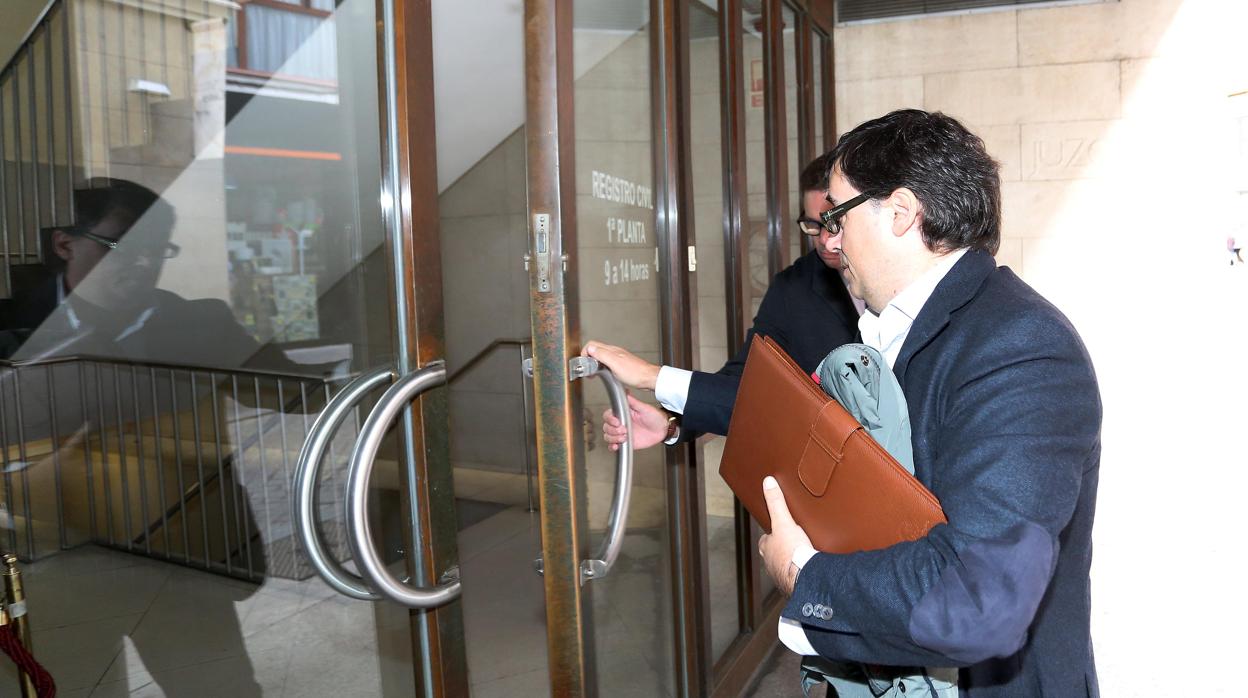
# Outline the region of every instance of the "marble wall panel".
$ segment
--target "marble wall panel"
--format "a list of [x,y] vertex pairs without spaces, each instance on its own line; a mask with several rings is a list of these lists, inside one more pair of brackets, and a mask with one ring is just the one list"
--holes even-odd
[[942,111],[971,124],[986,125],[1106,119],[1118,118],[1121,110],[1118,62],[1098,62],[980,71],[929,74],[924,79],[924,103],[926,109]]
[[1154,56],[1162,47],[1162,40],[1184,0],[1121,0],[1060,8],[1057,12],[1052,9],[1018,10],[1018,55],[1020,66],[1127,59]]
[[884,77],[908,76],[922,73],[959,72],[1017,66],[1017,38],[1015,12],[1003,11],[855,24],[837,28],[834,35],[837,79],[853,81]]

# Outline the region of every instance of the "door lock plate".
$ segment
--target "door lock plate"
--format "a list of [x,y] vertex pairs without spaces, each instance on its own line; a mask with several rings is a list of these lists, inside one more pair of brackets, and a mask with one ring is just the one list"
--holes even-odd
[[550,245],[550,222],[551,216],[547,213],[535,213],[533,217],[534,254],[533,255],[537,264],[538,288],[539,293],[547,293],[551,292],[550,273],[551,260]]

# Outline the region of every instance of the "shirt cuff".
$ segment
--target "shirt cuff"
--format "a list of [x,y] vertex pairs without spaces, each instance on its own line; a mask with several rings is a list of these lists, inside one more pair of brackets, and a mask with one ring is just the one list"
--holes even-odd
[[[779,620],[778,635],[781,642],[789,649],[799,655],[817,655],[817,651],[813,648],[800,622],[782,616]],[[814,548],[808,545],[799,545],[794,551],[791,559],[793,564],[797,566],[800,571],[804,566],[817,552]]]
[[796,654],[807,656],[818,654],[809,640],[800,622],[782,616],[779,620],[778,631],[778,637],[785,646]]
[[655,396],[662,406],[674,413],[683,414],[693,372],[665,365],[660,367],[659,373],[656,379]]
[[793,563],[800,571],[804,566],[817,552],[813,547],[804,544],[798,546],[794,551],[791,559]]

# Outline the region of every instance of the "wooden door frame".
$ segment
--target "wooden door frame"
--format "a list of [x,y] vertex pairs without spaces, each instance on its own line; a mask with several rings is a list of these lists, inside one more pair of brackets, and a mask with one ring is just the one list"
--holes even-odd
[[[387,250],[392,266],[394,349],[396,370],[402,375],[445,357],[436,152],[434,100],[431,0],[377,0],[379,86],[384,198],[389,226]],[[458,573],[457,529],[448,439],[449,426],[447,390],[435,389],[419,397],[400,419],[404,457],[410,468],[400,468],[401,509],[409,514],[404,527],[405,546],[417,554],[407,555],[408,573],[415,584],[431,587]],[[410,611],[416,693],[425,697],[467,695],[469,690],[461,598],[436,609]]]
[[530,311],[533,341],[533,384],[536,425],[548,667],[552,695],[576,697],[593,695],[596,685],[592,615],[582,610],[589,608],[589,589],[580,583],[580,560],[588,558],[587,483],[579,474],[584,472],[583,455],[574,440],[580,432],[581,406],[580,391],[572,389],[568,360],[580,350],[579,299],[577,284],[564,281],[578,278],[574,135],[572,3],[568,0],[526,0],[524,10],[525,37],[526,117],[525,124],[528,203]]

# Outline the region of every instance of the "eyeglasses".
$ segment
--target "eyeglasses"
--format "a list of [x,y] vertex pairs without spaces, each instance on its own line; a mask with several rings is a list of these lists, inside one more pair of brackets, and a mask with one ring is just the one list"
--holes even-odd
[[116,250],[119,245],[119,241],[101,236],[89,232],[78,230],[74,230],[72,234],[95,242],[107,248],[111,251]]
[[[128,247],[120,252],[133,256],[148,259],[170,259],[176,257],[180,252],[180,246],[172,243],[167,243],[162,246],[154,247]],[[90,240],[107,248],[111,251],[118,251],[120,247],[120,241],[102,236],[80,229],[67,229],[70,234]]]
[[869,194],[863,193],[835,207],[820,214],[821,225],[812,232],[803,223],[806,219],[798,220],[804,234],[816,236],[825,230],[835,237],[842,232],[841,220],[848,211],[872,198]]
[[797,225],[803,234],[813,237],[819,236],[824,229],[822,222],[818,220],[804,217],[796,219]]

